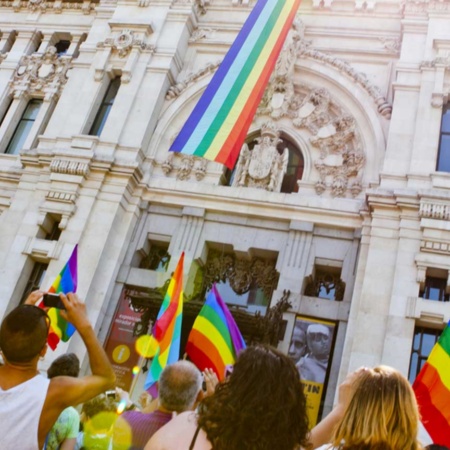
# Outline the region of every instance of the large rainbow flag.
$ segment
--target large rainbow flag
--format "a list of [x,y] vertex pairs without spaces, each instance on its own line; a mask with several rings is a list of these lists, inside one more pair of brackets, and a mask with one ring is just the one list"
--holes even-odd
[[[57,277],[48,291],[50,293],[62,293],[66,294],[70,292],[76,292],[77,286],[77,255],[78,243],[74,249],[69,259]],[[48,344],[52,350],[55,350],[60,340],[67,342],[76,330],[74,326],[63,318],[60,314],[59,309],[55,308],[50,308],[48,312],[51,322],[48,338]]]
[[220,381],[224,379],[226,367],[234,364],[237,356],[241,350],[245,348],[245,342],[239,330],[235,321],[225,303],[220,296],[214,284],[209,294],[193,325],[186,347],[186,352],[190,358],[196,365],[202,371],[208,368],[214,369]]
[[157,349],[149,370],[145,384],[145,389],[154,391],[153,387],[159,379],[161,373],[166,365],[174,363],[179,360],[182,318],[183,306],[183,275],[184,251],[181,255],[174,273],[171,279],[165,296],[152,331],[152,335],[157,344]]
[[243,144],[257,108],[260,102],[300,3],[300,0],[259,0],[248,17],[237,37],[170,149],[172,151],[201,157],[221,163],[232,169]]
[[450,447],[450,321],[443,332],[437,343],[433,348],[425,364],[413,384],[413,389],[415,393],[419,407],[422,422],[434,443]]

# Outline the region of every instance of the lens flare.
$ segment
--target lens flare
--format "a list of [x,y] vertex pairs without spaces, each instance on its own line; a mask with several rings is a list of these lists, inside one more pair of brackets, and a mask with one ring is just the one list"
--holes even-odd
[[158,343],[153,336],[149,335],[144,335],[139,337],[136,341],[135,345],[137,353],[141,356],[145,358],[153,358],[155,355],[158,348]]
[[122,399],[119,403],[117,407],[117,414],[122,414],[126,407],[127,401],[124,399]]
[[132,372],[133,376],[137,376],[138,375],[140,371],[140,367],[138,366],[134,366],[132,370]]

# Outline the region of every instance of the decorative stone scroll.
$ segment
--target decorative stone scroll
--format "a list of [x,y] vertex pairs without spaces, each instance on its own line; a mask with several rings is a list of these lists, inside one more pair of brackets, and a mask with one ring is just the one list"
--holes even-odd
[[176,179],[181,180],[186,180],[190,179],[192,173],[194,174],[197,181],[201,181],[205,177],[206,173],[207,160],[203,158],[200,158],[189,155],[185,155],[174,152],[168,152],[168,156],[161,166],[163,171],[166,176],[169,176],[172,172],[176,172]]
[[287,169],[289,155],[289,151],[286,147],[281,154],[277,149],[277,145],[281,140],[278,131],[272,121],[261,126],[261,137],[256,139],[257,143],[251,151],[245,143],[240,153],[232,186],[241,186],[258,188],[270,191],[280,192],[283,179]]
[[35,53],[31,55],[27,55],[22,57],[11,82],[10,88],[15,98],[18,98],[24,94],[32,96],[43,94],[45,99],[49,100],[55,96],[59,96],[63,87],[67,81],[67,73],[71,66],[72,58],[67,56],[58,57],[55,47],[51,46],[47,48],[44,54]]
[[189,86],[196,82],[200,78],[215,71],[221,62],[219,61],[215,63],[209,63],[204,67],[195,73],[191,73],[183,80],[178,82],[174,85],[169,88],[166,94],[166,99],[171,100],[177,97]]

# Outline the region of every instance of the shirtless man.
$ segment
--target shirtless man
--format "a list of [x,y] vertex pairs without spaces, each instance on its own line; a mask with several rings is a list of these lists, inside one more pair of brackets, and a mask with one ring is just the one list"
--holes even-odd
[[115,382],[115,375],[104,351],[88,319],[85,306],[74,293],[59,295],[67,310],[61,310],[61,316],[75,326],[87,348],[92,374],[79,378],[59,376],[50,380],[40,375],[37,369],[39,358],[44,356],[47,350],[47,337],[49,329],[49,318],[44,310],[34,306],[42,297],[44,292],[35,290],[24,304],[17,307],[4,318],[0,328],[0,346],[5,365],[0,367],[0,448],[4,449],[39,450],[43,448],[46,436],[60,414],[65,408],[82,403],[113,387]]

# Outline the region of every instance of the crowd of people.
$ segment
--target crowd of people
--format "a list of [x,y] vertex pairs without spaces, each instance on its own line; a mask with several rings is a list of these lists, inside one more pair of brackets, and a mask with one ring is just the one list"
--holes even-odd
[[[127,392],[115,387],[115,375],[87,317],[85,306],[75,294],[60,295],[66,310],[61,310],[61,315],[76,327],[87,349],[91,374],[79,378],[80,362],[75,354],[62,355],[53,362],[44,378],[38,371],[39,358],[45,356],[50,322],[45,309],[35,306],[44,293],[37,291],[32,293],[25,303],[11,311],[4,319],[0,328],[0,348],[4,363],[0,367],[0,450],[71,450],[75,449],[96,450],[301,450],[424,450],[418,437],[419,413],[412,387],[401,373],[390,367],[363,368],[350,374],[340,386],[337,404],[321,422],[311,429],[308,422],[306,398],[301,384],[302,366],[298,364],[300,357],[305,361],[306,349],[300,349],[294,359],[294,347],[288,356],[269,346],[263,345],[251,346],[241,352],[229,377],[220,384],[214,371],[200,372],[194,364],[184,360],[168,366],[162,372],[158,386],[158,399],[151,399],[145,391],[140,397],[139,405],[133,404]],[[304,346],[317,347],[317,355],[329,339],[329,332],[323,327],[315,325],[297,340],[304,336]],[[446,448],[435,444],[427,449],[442,450]],[[81,414],[75,407],[82,404]]]

